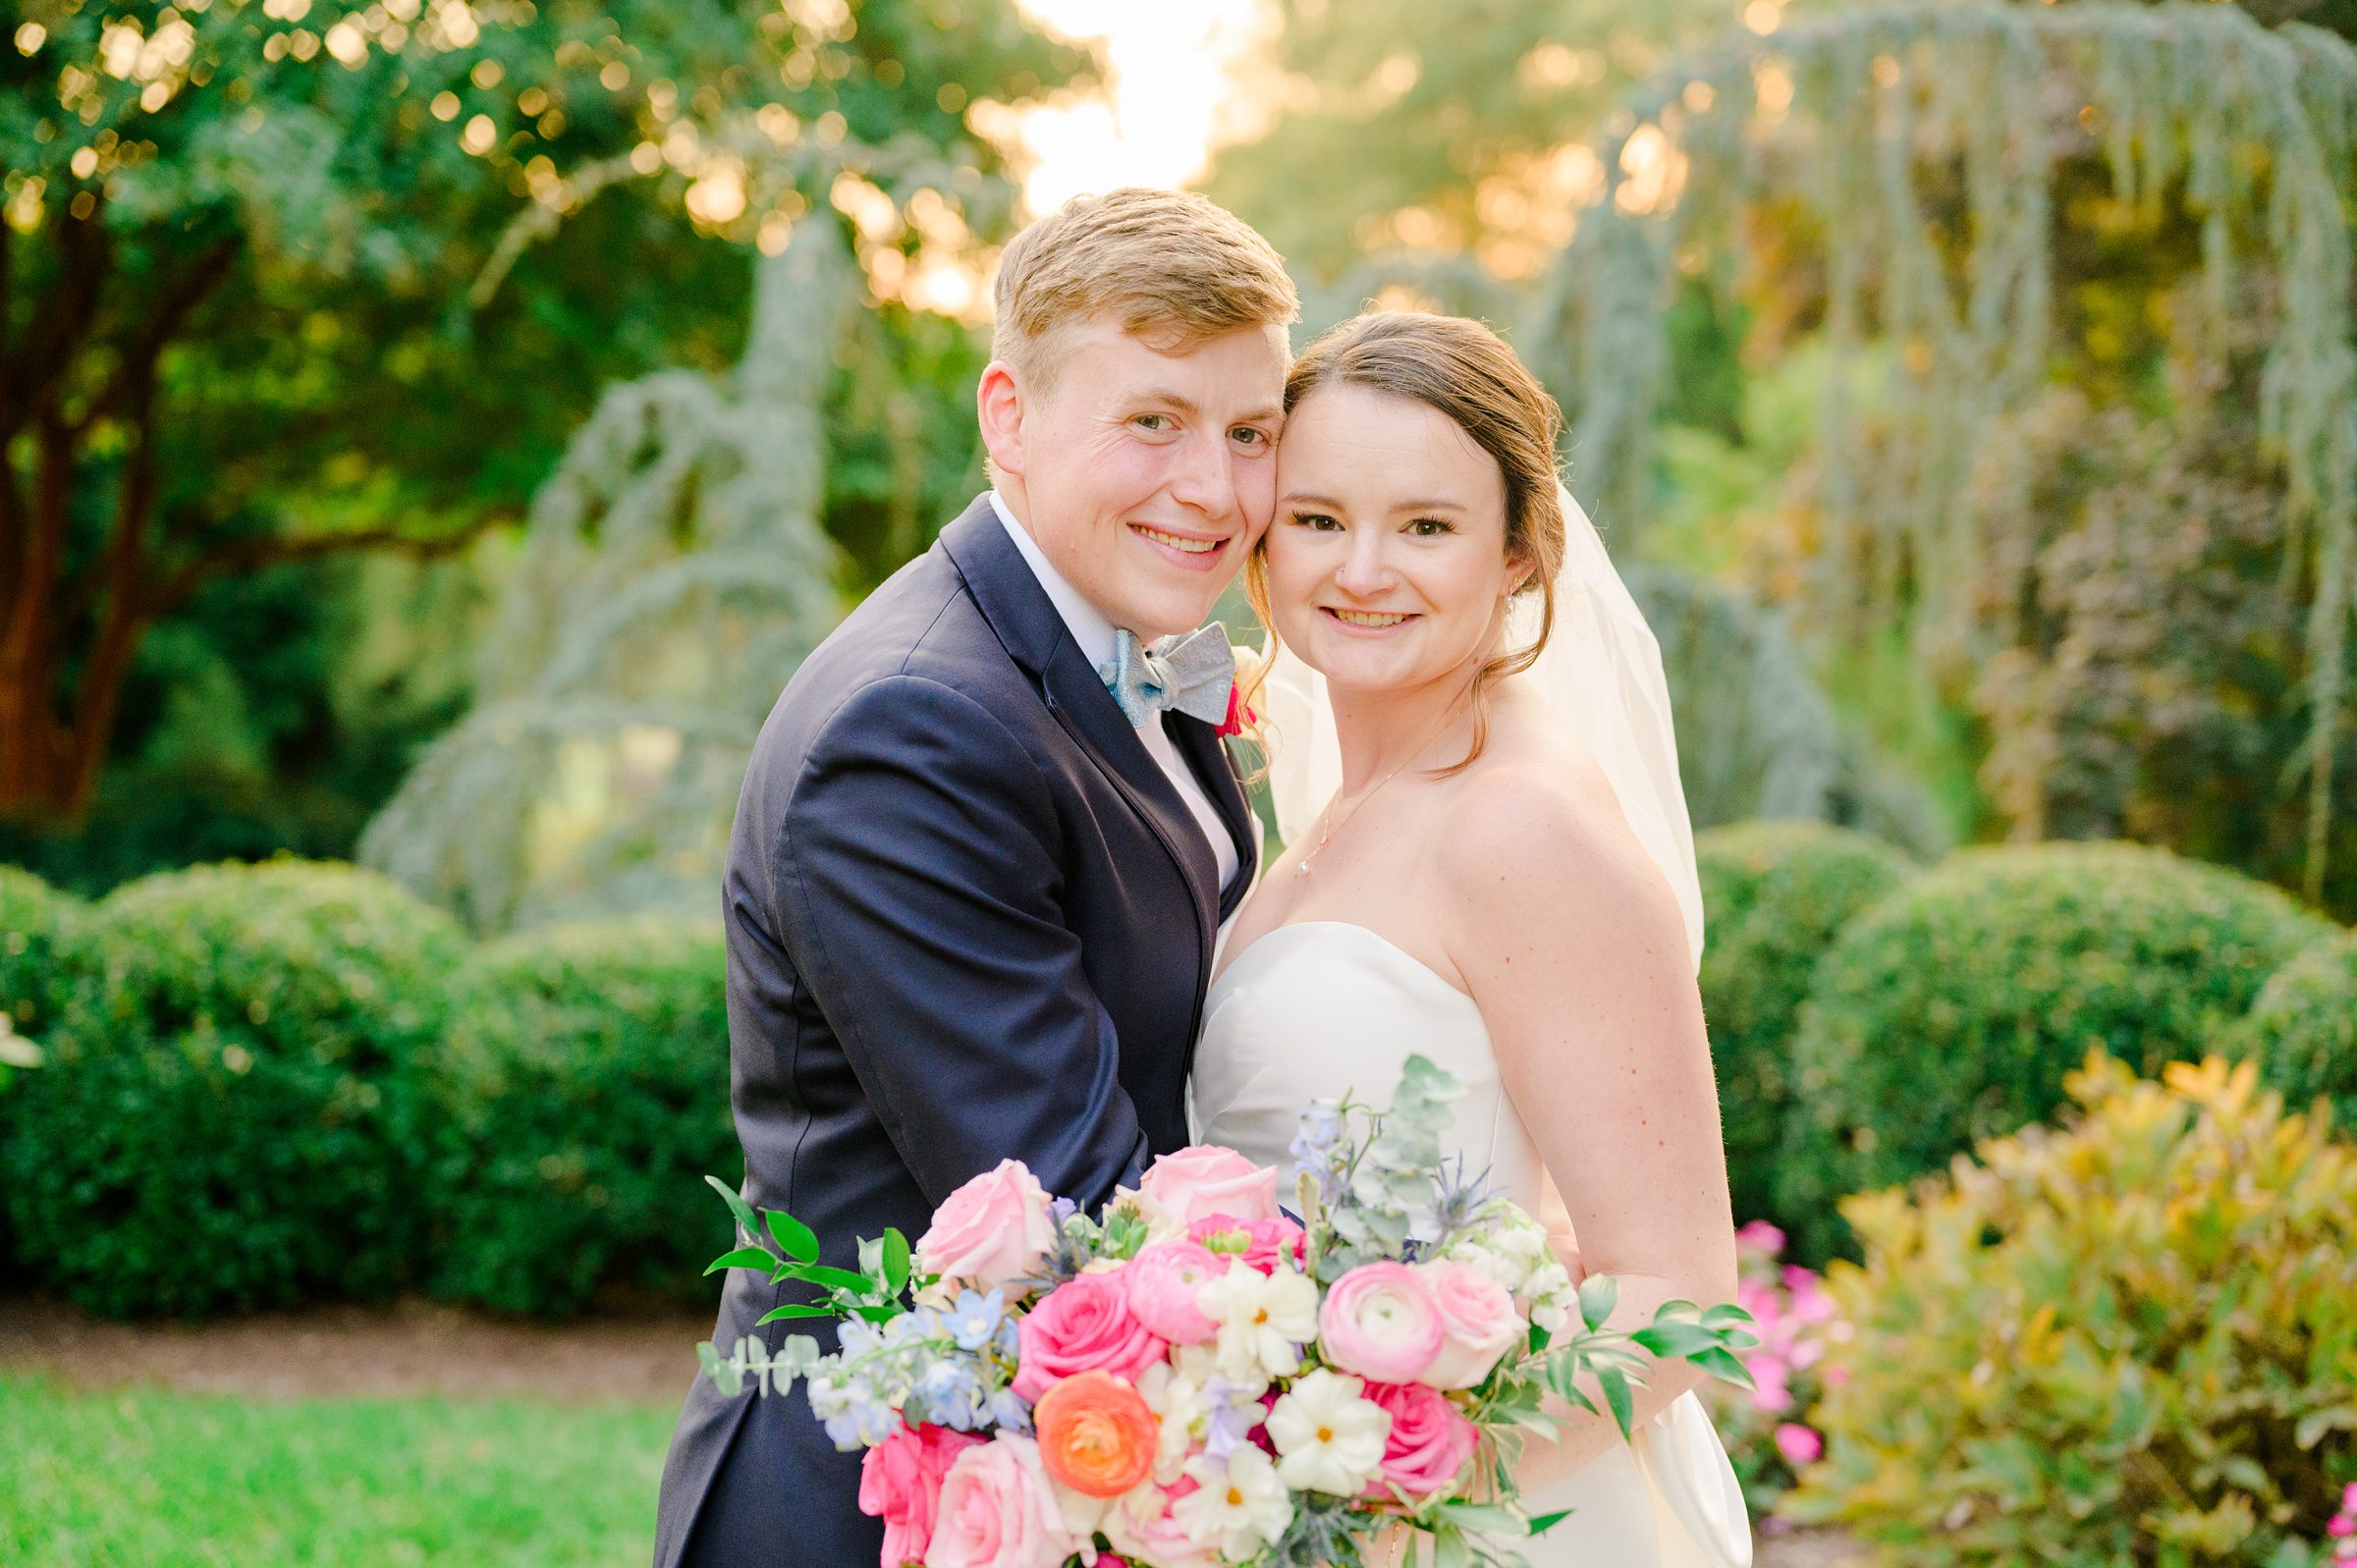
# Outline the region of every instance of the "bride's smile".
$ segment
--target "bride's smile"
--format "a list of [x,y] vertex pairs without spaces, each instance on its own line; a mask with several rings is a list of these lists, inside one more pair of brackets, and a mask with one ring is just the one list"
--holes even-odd
[[1423,402],[1342,382],[1309,392],[1290,414],[1279,457],[1277,514],[1264,551],[1272,622],[1281,640],[1325,674],[1336,692],[1396,693],[1457,685],[1500,638],[1506,602],[1526,570],[1507,559],[1505,484],[1498,464],[1450,417]]

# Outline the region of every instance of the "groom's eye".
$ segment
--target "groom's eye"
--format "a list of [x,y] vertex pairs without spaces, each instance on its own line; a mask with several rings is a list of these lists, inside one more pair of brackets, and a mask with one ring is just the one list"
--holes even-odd
[[1232,433],[1232,437],[1249,446],[1267,446],[1270,439],[1268,433],[1255,427],[1244,426],[1235,428]]
[[1134,417],[1133,422],[1142,428],[1159,433],[1171,427],[1171,416],[1164,413],[1144,413]]

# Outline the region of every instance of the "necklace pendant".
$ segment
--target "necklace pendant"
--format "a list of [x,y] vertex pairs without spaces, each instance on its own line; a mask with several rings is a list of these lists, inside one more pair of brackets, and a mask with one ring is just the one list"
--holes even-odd
[[1311,875],[1311,863],[1306,859],[1296,866],[1296,877],[1305,879]]

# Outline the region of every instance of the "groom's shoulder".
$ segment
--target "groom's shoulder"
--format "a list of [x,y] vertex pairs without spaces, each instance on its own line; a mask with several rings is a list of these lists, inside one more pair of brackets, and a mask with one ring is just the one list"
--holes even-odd
[[875,590],[809,655],[788,682],[764,730],[763,742],[804,751],[850,723],[864,735],[918,726],[999,727],[999,715],[1019,711],[1031,687],[985,619],[954,562],[938,544],[904,567]]

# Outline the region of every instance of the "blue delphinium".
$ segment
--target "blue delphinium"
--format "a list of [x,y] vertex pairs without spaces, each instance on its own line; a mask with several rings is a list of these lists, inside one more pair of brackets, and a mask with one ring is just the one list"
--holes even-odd
[[1340,1110],[1332,1102],[1314,1102],[1299,1117],[1296,1134],[1288,1148],[1294,1159],[1293,1173],[1297,1176],[1307,1174],[1317,1182],[1323,1202],[1332,1203],[1340,1191],[1340,1178],[1334,1167],[1333,1152],[1345,1127]]
[[984,1375],[975,1364],[960,1356],[944,1356],[933,1361],[918,1378],[904,1412],[919,1409],[930,1423],[966,1433],[983,1426],[986,1389]]
[[849,1451],[875,1446],[890,1437],[902,1425],[901,1417],[860,1379],[838,1383],[823,1376],[812,1376],[807,1382],[807,1394],[813,1413],[819,1416],[829,1435],[840,1450]]
[[951,1339],[962,1350],[979,1351],[991,1343],[1006,1318],[1004,1291],[994,1290],[984,1296],[969,1288],[960,1290],[955,1304],[940,1313],[939,1333]]

